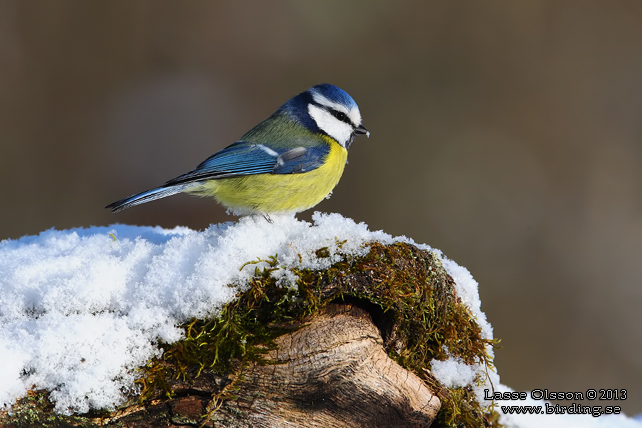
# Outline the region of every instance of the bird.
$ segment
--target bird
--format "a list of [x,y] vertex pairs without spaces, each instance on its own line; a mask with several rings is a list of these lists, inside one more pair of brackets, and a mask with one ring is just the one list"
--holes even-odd
[[234,215],[262,215],[270,222],[270,214],[294,214],[312,208],[330,195],[342,176],[347,160],[348,150],[356,137],[360,135],[370,136],[370,132],[362,125],[361,113],[356,103],[348,93],[334,85],[325,83],[314,86],[290,99],[266,119],[250,130],[237,141],[211,156],[202,162],[192,171],[171,179],[161,186],[136,194],[112,203],[105,207],[115,213],[130,207],[173,195],[182,192],[193,195],[213,198]]

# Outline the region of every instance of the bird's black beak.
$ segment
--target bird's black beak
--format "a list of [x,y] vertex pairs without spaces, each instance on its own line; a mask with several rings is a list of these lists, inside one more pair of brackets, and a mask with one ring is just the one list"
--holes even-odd
[[370,134],[370,133],[363,125],[359,125],[356,129],[355,127],[354,134],[357,135],[366,135],[368,138]]
[[365,135],[369,138],[370,133],[363,125],[359,125],[359,126],[355,128],[351,136],[350,137],[349,141],[346,142],[346,149],[349,149],[355,137],[361,135]]

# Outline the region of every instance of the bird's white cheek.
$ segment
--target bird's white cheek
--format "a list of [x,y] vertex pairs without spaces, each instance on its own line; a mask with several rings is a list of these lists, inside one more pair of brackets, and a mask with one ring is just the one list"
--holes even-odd
[[337,119],[325,110],[317,106],[310,104],[308,107],[308,111],[310,115],[316,122],[317,126],[340,144],[345,147],[346,144],[350,139],[352,132],[352,127],[346,123]]

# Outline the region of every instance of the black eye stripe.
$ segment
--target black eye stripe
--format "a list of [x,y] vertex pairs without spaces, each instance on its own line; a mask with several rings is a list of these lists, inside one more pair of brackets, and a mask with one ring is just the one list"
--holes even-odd
[[351,121],[345,113],[329,108],[329,112],[337,119],[350,125],[350,126],[354,126]]

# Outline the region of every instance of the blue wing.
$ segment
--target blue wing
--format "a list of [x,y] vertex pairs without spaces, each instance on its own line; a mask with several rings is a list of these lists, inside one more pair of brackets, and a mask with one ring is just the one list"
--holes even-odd
[[172,185],[205,180],[266,173],[281,174],[303,173],[317,168],[322,165],[330,149],[329,145],[323,144],[312,147],[276,148],[257,143],[238,142],[231,145],[210,157],[197,166],[193,171],[170,180],[164,185]]
[[277,174],[290,174],[301,173],[313,170],[321,166],[330,150],[329,144],[322,144],[313,147],[279,148],[271,148],[266,145],[256,143],[238,142],[231,145],[207,159],[190,172],[166,182],[163,186],[146,191],[115,202],[106,207],[115,212],[137,205],[185,191],[200,184],[198,183],[205,180],[266,173]]

